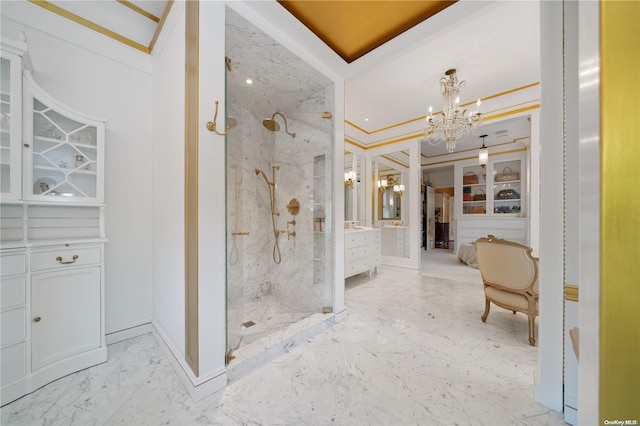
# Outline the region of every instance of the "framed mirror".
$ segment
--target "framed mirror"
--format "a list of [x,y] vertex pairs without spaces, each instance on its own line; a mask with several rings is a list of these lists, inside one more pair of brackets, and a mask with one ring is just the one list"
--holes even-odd
[[364,203],[364,182],[361,182],[361,178],[364,168],[364,158],[353,153],[345,151],[344,189],[345,203],[345,221],[354,222],[364,222],[365,218]]
[[378,200],[378,220],[401,220],[402,194],[400,188],[404,189],[401,183],[401,176],[398,174],[389,174],[387,175],[379,174],[379,178],[377,181],[377,185],[379,193]]

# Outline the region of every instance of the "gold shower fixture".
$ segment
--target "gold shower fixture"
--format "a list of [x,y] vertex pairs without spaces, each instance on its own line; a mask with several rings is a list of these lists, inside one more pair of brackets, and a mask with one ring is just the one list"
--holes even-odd
[[266,118],[262,120],[263,126],[268,130],[274,132],[280,130],[280,126],[275,119],[276,115],[279,115],[284,121],[285,128],[285,132],[289,135],[295,138],[296,134],[288,131],[288,124],[286,118],[283,114],[279,112],[275,112],[270,118]]
[[219,105],[219,101],[215,100],[215,109],[213,121],[206,122],[206,126],[209,131],[214,132],[219,135],[224,136],[228,134],[231,128],[235,127],[237,124],[237,120],[229,115],[227,118],[227,126],[225,131],[221,133],[217,129],[217,118]]

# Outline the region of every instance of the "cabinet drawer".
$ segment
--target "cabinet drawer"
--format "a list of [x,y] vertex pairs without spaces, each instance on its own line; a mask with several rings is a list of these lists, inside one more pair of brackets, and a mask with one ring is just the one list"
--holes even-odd
[[370,251],[370,247],[368,246],[362,246],[364,247],[347,248],[345,251],[345,258],[348,260],[356,259],[365,257],[369,256]]
[[371,243],[371,234],[368,232],[351,231],[346,233],[345,238],[345,247],[349,248],[356,247],[364,246]]
[[1,283],[1,287],[0,300],[2,309],[13,306],[23,304],[26,302],[26,276],[17,276],[19,277],[2,278]]
[[22,253],[22,254],[5,255],[1,256],[0,270],[2,277],[6,276],[24,273],[26,272],[26,255]]
[[99,264],[101,259],[101,251],[100,247],[64,248],[49,251],[37,252],[31,254],[31,263],[32,271],[38,271],[42,270],[95,264]]
[[20,342],[20,343],[0,349],[1,359],[1,383],[3,386],[12,382],[26,375],[26,342]]
[[0,313],[0,318],[1,324],[0,328],[1,332],[1,345],[22,340],[26,338],[26,328],[25,324],[26,316],[26,310],[24,306],[19,308],[11,309]]
[[371,267],[370,258],[362,258],[364,259],[359,259],[349,262],[345,264],[345,270],[346,276],[350,276],[359,273],[369,271]]

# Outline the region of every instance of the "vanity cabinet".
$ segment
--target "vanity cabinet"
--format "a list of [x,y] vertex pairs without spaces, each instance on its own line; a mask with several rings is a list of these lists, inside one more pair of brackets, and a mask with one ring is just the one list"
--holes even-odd
[[27,57],[25,43],[2,40],[1,138],[2,172],[0,218],[1,297],[0,301],[1,337],[1,380],[0,403],[4,405],[58,378],[105,361],[107,357],[104,314],[104,168],[105,123],[77,112],[59,103],[40,88],[23,65]]
[[368,272],[370,277],[374,269],[377,273],[377,269],[381,264],[381,233],[380,229],[365,228],[345,231],[345,278],[364,272]]

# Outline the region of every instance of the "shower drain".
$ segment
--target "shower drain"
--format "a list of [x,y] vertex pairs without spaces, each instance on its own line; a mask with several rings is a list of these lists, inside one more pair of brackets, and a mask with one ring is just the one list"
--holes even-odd
[[249,321],[242,324],[242,326],[245,326],[243,327],[248,328],[252,326],[256,325],[256,323],[252,321]]

